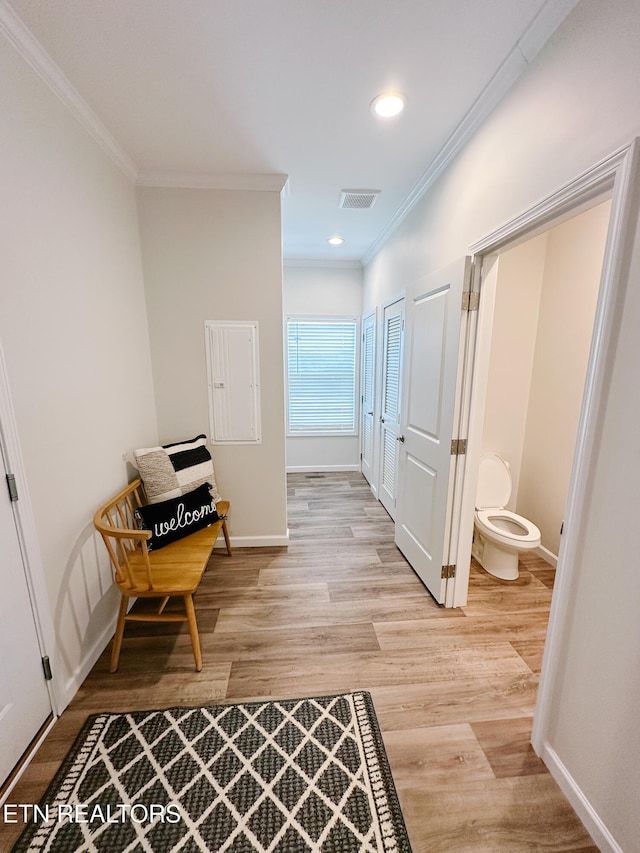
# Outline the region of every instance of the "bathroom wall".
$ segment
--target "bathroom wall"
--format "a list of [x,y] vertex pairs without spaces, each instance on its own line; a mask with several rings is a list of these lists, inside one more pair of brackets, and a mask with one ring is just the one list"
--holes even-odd
[[560,532],[566,501],[583,394],[611,204],[606,202],[554,228],[548,235],[544,274],[520,476],[516,511],[535,522],[541,530],[543,546],[557,556],[560,543]]
[[496,291],[482,447],[482,452],[495,452],[510,463],[513,483],[512,495],[507,508],[515,512],[525,434],[541,293],[543,280],[547,238],[546,232],[500,255]]
[[496,452],[510,463],[514,489],[508,507],[534,522],[541,530],[543,547],[557,556],[583,392],[610,209],[607,201],[500,255],[498,272],[482,450]]

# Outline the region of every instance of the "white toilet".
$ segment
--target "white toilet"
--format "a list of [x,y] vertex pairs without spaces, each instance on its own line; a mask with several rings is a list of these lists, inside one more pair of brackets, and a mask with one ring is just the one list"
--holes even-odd
[[504,508],[510,498],[512,490],[512,480],[508,463],[495,453],[485,453],[480,456],[472,553],[475,558],[488,573],[505,580],[515,580],[518,576],[518,556],[520,552],[532,550],[540,546],[541,538],[540,530],[532,522],[521,516]]

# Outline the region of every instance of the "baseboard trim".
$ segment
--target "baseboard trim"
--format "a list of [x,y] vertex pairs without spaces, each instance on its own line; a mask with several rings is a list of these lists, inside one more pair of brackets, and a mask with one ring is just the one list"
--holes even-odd
[[[64,701],[64,708],[66,708],[76,694],[113,637],[115,632],[117,619],[117,613],[115,613],[113,618],[101,633],[99,637],[83,660],[75,669],[66,681],[64,685],[65,694]],[[133,598],[130,603],[133,604]]]
[[304,466],[286,466],[286,473],[320,473],[361,471],[359,463],[354,465],[326,465]]
[[[230,543],[233,548],[260,547],[288,547],[290,539],[288,529],[285,535],[249,536],[230,536]],[[223,539],[219,538],[216,543],[215,548],[225,548],[226,545]]]
[[535,549],[535,553],[537,554],[549,564],[555,568],[557,567],[558,557],[542,545]]
[[540,756],[583,824],[602,853],[623,853],[622,849],[617,843],[591,804],[555,751],[546,741],[541,750]]

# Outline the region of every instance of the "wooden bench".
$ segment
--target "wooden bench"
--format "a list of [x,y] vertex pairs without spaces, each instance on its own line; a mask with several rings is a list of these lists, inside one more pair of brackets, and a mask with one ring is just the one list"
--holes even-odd
[[[225,519],[221,518],[212,524],[158,550],[148,551],[147,540],[152,536],[151,531],[137,529],[134,517],[135,510],[147,503],[141,479],[136,479],[99,509],[94,516],[94,525],[102,536],[112,564],[115,582],[122,593],[111,658],[111,673],[117,670],[125,625],[127,621],[173,622],[184,621],[188,623],[196,670],[202,671],[202,658],[193,599],[219,534],[223,531],[228,555],[232,553]],[[131,598],[159,598],[161,603],[155,612],[128,612]],[[173,595],[184,598],[185,614],[163,612],[169,600]],[[219,501],[216,506],[219,516],[227,516],[230,502]]]

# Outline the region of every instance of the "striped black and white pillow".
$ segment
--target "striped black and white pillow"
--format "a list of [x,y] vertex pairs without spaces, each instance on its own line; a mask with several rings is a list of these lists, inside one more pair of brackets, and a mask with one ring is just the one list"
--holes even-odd
[[221,499],[216,484],[212,457],[206,446],[206,437],[203,433],[192,439],[156,447],[138,449],[134,451],[134,458],[142,480],[149,503],[156,503],[180,496],[192,491],[204,483],[210,483],[212,499],[217,502]]

